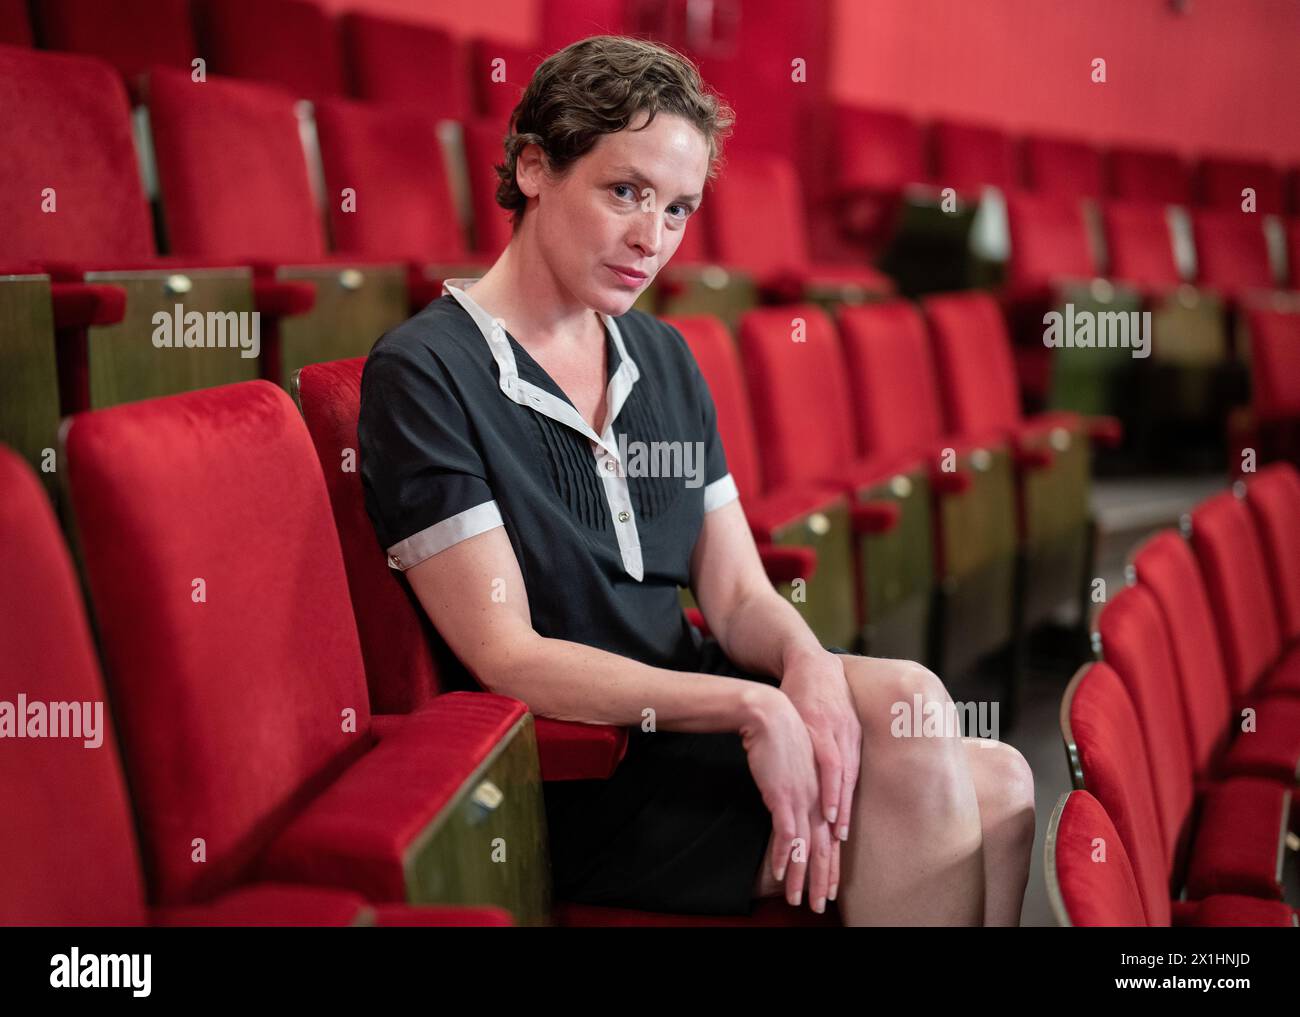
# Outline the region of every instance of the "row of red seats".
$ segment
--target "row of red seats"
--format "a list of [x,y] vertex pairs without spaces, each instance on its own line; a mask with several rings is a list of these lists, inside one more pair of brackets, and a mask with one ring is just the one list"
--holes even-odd
[[828,113],[835,143],[833,192],[842,199],[857,195],[897,195],[910,186],[953,187],[959,194],[976,196],[984,185],[1058,195],[1240,209],[1243,187],[1254,190],[1259,212],[1269,214],[1300,213],[1300,166],[1285,172],[1263,160],[1206,155],[1195,170],[1174,152],[1117,145],[1104,151],[1094,143],[1078,139],[1029,135],[1019,141],[996,127],[945,120],[936,121],[927,128],[904,113],[840,104]]
[[437,27],[351,11],[336,19],[317,4],[303,0],[119,0],[109,5],[90,0],[37,0],[31,5],[35,23],[28,22],[26,0],[7,0],[0,10],[0,44],[33,46],[98,57],[110,63],[131,84],[149,69],[160,67],[190,72],[199,57],[214,74],[278,84],[300,98],[315,99],[350,97],[413,106],[434,117],[461,120],[478,114],[499,119],[510,112],[540,59],[530,49],[495,40],[475,39],[465,43]]
[[1067,689],[1060,716],[1075,790],[1061,797],[1052,818],[1047,840],[1049,892],[1062,925],[1297,925],[1297,911],[1282,900],[1287,833],[1296,825],[1290,802],[1300,775],[1300,475],[1288,464],[1275,464],[1198,506],[1183,522],[1183,533],[1161,531],[1131,556],[1127,587],[1103,607],[1094,630],[1100,661],[1082,668]]

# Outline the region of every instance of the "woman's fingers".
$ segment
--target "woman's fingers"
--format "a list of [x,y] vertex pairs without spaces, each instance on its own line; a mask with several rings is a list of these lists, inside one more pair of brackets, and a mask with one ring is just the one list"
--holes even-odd
[[831,837],[831,857],[828,899],[832,901],[837,898],[840,875],[841,849],[841,841],[837,838]]
[[860,725],[853,725],[841,742],[841,782],[839,788],[838,816],[832,825],[832,835],[839,841],[846,840],[850,826],[853,801],[860,771],[861,755],[861,732]]
[[842,809],[842,797],[843,769],[840,750],[836,738],[809,728],[818,770],[822,818],[828,823],[835,823]]
[[798,906],[801,902],[809,866],[810,831],[806,814],[797,814],[796,819],[796,837],[791,845],[791,858],[786,877],[786,900],[793,906]]
[[832,842],[829,826],[817,816],[812,816],[813,823],[811,831],[813,840],[812,844],[810,877],[809,882],[809,905],[815,913],[824,913],[827,897],[829,892]]

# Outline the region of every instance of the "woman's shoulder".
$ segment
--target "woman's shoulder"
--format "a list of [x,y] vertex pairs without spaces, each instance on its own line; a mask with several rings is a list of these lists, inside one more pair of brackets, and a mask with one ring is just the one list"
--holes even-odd
[[445,362],[449,359],[473,349],[476,343],[481,346],[483,340],[476,324],[449,295],[444,295],[431,302],[419,312],[383,334],[371,349],[369,360],[427,360],[431,358]]

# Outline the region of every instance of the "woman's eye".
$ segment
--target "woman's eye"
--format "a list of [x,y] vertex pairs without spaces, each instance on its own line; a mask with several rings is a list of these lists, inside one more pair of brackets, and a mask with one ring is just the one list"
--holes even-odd
[[629,192],[629,196],[635,197],[635,190],[631,185],[625,184],[615,184],[612,189],[616,191],[620,189]]
[[680,214],[678,217],[684,220],[689,216],[690,210],[687,206],[679,204],[675,204],[668,207],[670,210],[675,208],[680,210]]

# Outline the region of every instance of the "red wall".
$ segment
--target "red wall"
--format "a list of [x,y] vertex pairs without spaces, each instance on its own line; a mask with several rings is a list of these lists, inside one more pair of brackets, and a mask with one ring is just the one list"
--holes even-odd
[[[1279,162],[1300,163],[1300,3],[1295,0],[1191,0],[1186,15],[1173,14],[1168,0],[833,0],[839,27],[833,34],[832,92],[841,99],[902,109],[927,117],[941,113],[1007,125],[1017,131],[1032,129],[1159,145],[1187,153],[1209,151],[1263,155]],[[1090,74],[1093,57],[1107,59],[1107,84],[1092,84]]]

